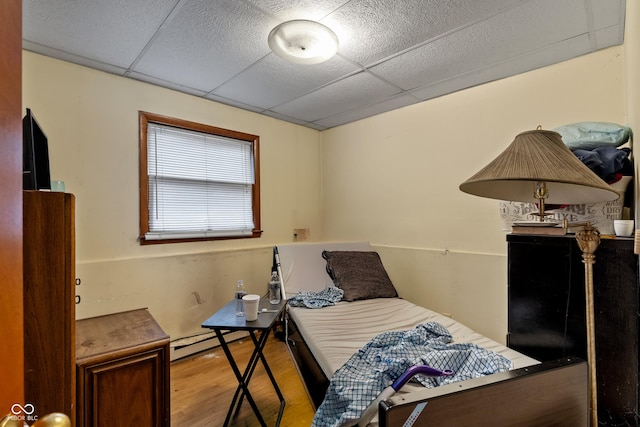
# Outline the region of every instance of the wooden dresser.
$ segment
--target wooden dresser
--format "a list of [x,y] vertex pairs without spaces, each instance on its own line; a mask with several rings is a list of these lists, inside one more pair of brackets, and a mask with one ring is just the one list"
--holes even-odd
[[25,402],[34,405],[35,415],[42,416],[54,412],[66,413],[73,421],[75,412],[75,377],[74,338],[75,316],[75,195],[60,192],[24,191],[23,196],[23,258],[24,262],[23,275],[24,292],[23,296],[24,314],[24,368]]
[[77,411],[77,427],[110,427],[118,425],[129,425],[139,427],[148,427],[170,426],[170,407],[169,370],[170,366],[169,337],[160,327],[146,309],[130,311],[80,320],[76,321]]

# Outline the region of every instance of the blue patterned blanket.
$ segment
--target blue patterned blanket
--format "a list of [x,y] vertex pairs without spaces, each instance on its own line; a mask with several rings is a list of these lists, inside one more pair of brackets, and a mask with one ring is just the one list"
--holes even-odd
[[320,308],[334,305],[341,300],[344,294],[342,289],[335,287],[329,287],[321,291],[315,292],[301,292],[288,300],[289,305],[295,307]]
[[340,368],[333,374],[324,400],[316,412],[312,427],[335,427],[355,424],[369,404],[387,387],[393,383],[404,371],[415,365],[426,365],[439,370],[449,369],[454,371],[454,375],[445,377],[415,377],[424,387],[432,387],[509,370],[512,363],[501,355],[491,352],[473,344],[451,344],[452,337],[445,327],[435,322],[429,322],[416,326],[413,330],[397,332],[385,332],[375,337],[355,354]]

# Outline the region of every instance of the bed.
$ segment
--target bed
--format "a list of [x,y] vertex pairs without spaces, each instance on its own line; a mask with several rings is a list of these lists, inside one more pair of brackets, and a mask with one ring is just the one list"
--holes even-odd
[[[352,361],[355,354],[381,333],[399,334],[433,322],[445,327],[453,338],[453,343],[468,343],[504,357],[510,361],[510,370],[431,388],[410,381],[395,393],[376,402],[377,414],[369,425],[391,426],[434,425],[460,425],[588,426],[588,391],[586,362],[575,358],[566,358],[551,362],[540,363],[476,332],[448,317],[400,298],[386,283],[380,285],[375,281],[386,274],[378,255],[367,242],[286,243],[274,247],[274,261],[282,279],[282,295],[289,300],[285,323],[287,344],[310,398],[316,409],[321,408],[330,387],[330,379],[341,373],[341,368]],[[294,307],[293,302],[299,305],[301,296],[335,289],[334,281],[341,285],[341,301],[332,301],[322,308]],[[375,291],[362,291],[361,282],[354,288],[348,281],[349,274],[373,279],[365,285]]]

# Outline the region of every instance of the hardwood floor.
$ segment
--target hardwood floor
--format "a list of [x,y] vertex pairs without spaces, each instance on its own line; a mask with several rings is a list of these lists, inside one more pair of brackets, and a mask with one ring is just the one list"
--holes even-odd
[[[176,427],[215,427],[222,426],[237,385],[236,379],[222,349],[218,347],[210,351],[173,362],[171,366],[171,426]],[[285,343],[270,335],[265,348],[264,354],[286,402],[282,420],[280,426],[285,427],[311,426],[314,411]],[[249,389],[268,426],[275,426],[279,405],[278,399],[261,362],[259,362],[249,385]],[[228,344],[241,371],[246,365],[253,347],[251,340],[247,338]],[[244,399],[239,413],[232,419],[231,426],[251,427],[260,425],[248,402]]]

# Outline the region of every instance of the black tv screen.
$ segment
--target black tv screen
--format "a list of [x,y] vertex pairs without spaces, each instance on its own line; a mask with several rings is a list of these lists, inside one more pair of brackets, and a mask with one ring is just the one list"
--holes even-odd
[[46,136],[38,124],[29,108],[27,108],[26,113],[23,119],[23,190],[42,190],[51,188],[50,179],[50,175],[48,145],[48,141]]

